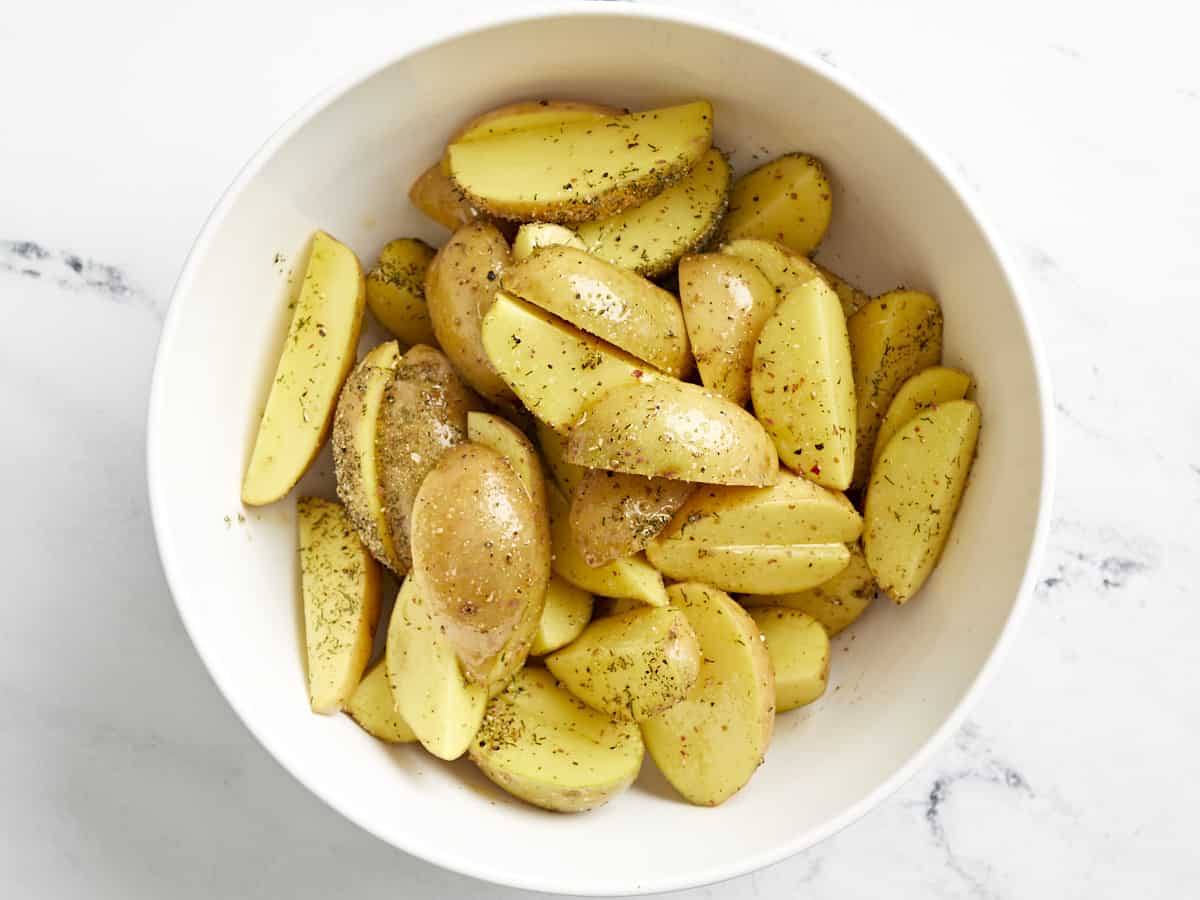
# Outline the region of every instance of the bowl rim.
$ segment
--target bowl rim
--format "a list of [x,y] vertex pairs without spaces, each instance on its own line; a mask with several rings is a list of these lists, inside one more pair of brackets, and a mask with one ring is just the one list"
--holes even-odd
[[[440,22],[425,39],[403,50],[346,71],[290,115],[244,164],[206,219],[191,248],[173,288],[155,356],[148,403],[146,446],[148,498],[157,548],[171,596],[190,640],[217,688],[250,733],[296,780],[338,813],[382,841],[436,866],[498,885],[557,894],[623,896],[680,890],[722,882],[767,867],[815,845],[850,825],[906,784],[962,724],[1009,647],[1029,604],[1045,547],[1052,510],[1056,463],[1051,381],[1044,347],[1023,282],[988,219],[977,206],[973,191],[923,135],[846,74],[808,50],[796,48],[759,30],[709,13],[674,7],[645,7],[623,2],[599,4],[567,1],[537,8],[475,14],[465,25],[449,26]],[[162,488],[159,430],[166,402],[163,372],[178,336],[179,297],[191,291],[196,274],[225,218],[266,162],[315,115],[370,78],[404,58],[471,35],[511,25],[565,17],[624,18],[693,26],[731,36],[779,55],[809,69],[854,96],[899,131],[946,182],[978,226],[1008,285],[1030,350],[1042,427],[1042,477],[1036,521],[1017,598],[990,652],[948,717],[901,766],[859,801],[831,819],[732,864],[667,875],[636,884],[620,882],[619,878],[597,885],[579,885],[533,873],[503,871],[436,846],[396,841],[306,781],[289,751],[256,728],[250,710],[242,707],[215,671],[203,646],[197,642],[188,608],[180,599],[187,589],[174,574],[177,550],[165,528],[165,499]]]

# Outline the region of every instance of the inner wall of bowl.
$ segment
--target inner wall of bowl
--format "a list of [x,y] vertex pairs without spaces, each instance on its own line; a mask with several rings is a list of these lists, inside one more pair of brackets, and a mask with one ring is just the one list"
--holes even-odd
[[[894,128],[850,94],[803,65],[737,38],[692,25],[610,15],[539,19],[473,33],[396,63],[334,101],[279,148],[228,211],[180,297],[159,374],[164,404],[152,447],[164,558],[191,634],[222,689],[257,735],[297,776],[337,808],[388,841],[444,865],[494,880],[553,890],[617,893],[666,888],[735,875],[811,843],[843,823],[917,751],[950,715],[986,660],[1015,602],[1034,531],[1041,480],[1042,425],[1030,352],[1008,283],[972,218],[931,164]],[[985,422],[979,459],[950,545],[937,572],[918,599],[899,611],[882,601],[835,644],[830,691],[818,705],[781,716],[765,763],[745,790],[719,809],[700,810],[678,801],[648,761],[640,784],[599,812],[577,817],[552,816],[510,800],[463,763],[443,765],[413,747],[387,748],[366,737],[345,717],[322,718],[308,712],[304,686],[293,499],[237,519],[239,481],[283,333],[289,273],[313,229],[323,228],[351,244],[369,266],[386,240],[408,234],[440,243],[447,235],[408,205],[406,189],[464,117],[501,103],[531,97],[576,98],[641,108],[707,96],[716,108],[717,141],[741,171],[779,152],[802,149],[825,159],[836,185],[834,221],[820,259],[873,292],[902,283],[933,290],[946,310],[946,360],[975,374]],[[304,485],[330,495],[331,472],[325,456]]]

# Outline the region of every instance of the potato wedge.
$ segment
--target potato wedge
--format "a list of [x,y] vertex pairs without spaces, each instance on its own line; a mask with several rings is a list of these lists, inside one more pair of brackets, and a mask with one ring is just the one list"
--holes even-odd
[[495,368],[529,410],[541,421],[559,431],[566,431],[587,408],[615,387],[635,384],[662,376],[640,360],[585,333],[528,303],[501,292],[484,319],[482,331],[484,349]]
[[337,399],[354,364],[365,304],[364,275],[354,251],[320,230],[313,237],[310,255],[288,333],[281,351],[240,492],[243,503],[257,507],[282,498],[297,483],[319,451],[329,433]]
[[818,272],[835,292],[841,302],[844,313],[847,319],[872,300],[870,295],[851,284],[837,274],[822,265],[814,264]]
[[815,279],[787,294],[763,327],[754,350],[751,394],[755,411],[787,467],[822,486],[841,491],[850,486],[855,463],[856,397],[849,339],[840,300],[822,279]]
[[590,706],[617,720],[642,721],[663,712],[683,700],[696,683],[701,663],[699,642],[685,615],[680,609],[643,607],[623,614],[598,620],[589,625],[574,642],[545,658],[546,667],[570,692]]
[[387,676],[385,660],[381,660],[370,668],[347,702],[344,710],[370,735],[388,743],[405,743],[417,741],[416,736],[396,711],[395,702]]
[[974,457],[981,421],[979,406],[970,400],[955,400],[926,409],[905,425],[888,441],[870,478],[865,504],[863,547],[868,566],[882,590],[896,603],[905,603],[919,590],[937,563],[947,542]]
[[475,206],[497,216],[521,221],[576,222],[611,216],[650,198],[686,174],[711,145],[712,107],[706,100],[596,121],[557,123],[451,144],[448,149],[452,181]]
[[765,640],[775,677],[776,711],[780,713],[806,705],[820,698],[825,692],[830,661],[830,646],[829,635],[817,620],[804,613],[788,608],[764,608],[750,610],[750,614]]
[[339,504],[313,497],[301,497],[297,507],[309,698],[313,712],[325,714],[336,712],[343,707],[360,681],[369,658],[380,607],[378,566],[359,539],[352,523]]
[[587,252],[610,263],[633,271],[647,278],[656,278],[673,270],[682,256],[707,245],[719,228],[727,205],[732,173],[724,155],[717,148],[710,148],[696,163],[688,174],[653,198],[614,216],[582,223],[578,228],[578,236]]
[[[519,101],[486,111],[470,119],[454,133],[448,143],[464,142],[497,136],[531,128],[582,121],[589,121],[622,115],[628,111],[614,107],[582,101],[544,100]],[[450,171],[448,153],[443,156],[446,173]]]
[[719,252],[748,260],[758,267],[774,287],[779,300],[796,288],[822,276],[819,270],[807,257],[780,244],[768,240],[748,238],[727,241],[719,247]]
[[742,407],[750,398],[750,384],[755,341],[779,301],[773,285],[756,265],[747,259],[724,253],[687,255],[680,260],[678,272],[681,306],[691,346],[702,383],[712,391]]
[[517,475],[534,505],[535,509],[543,511],[542,519],[544,520],[545,498],[545,478],[536,449],[526,436],[513,424],[497,415],[472,410],[467,416],[468,440],[489,447],[503,456]]
[[929,407],[949,401],[964,399],[971,386],[971,377],[966,373],[955,369],[935,366],[924,370],[909,378],[899,389],[889,405],[878,432],[873,457],[873,463],[877,461],[886,445],[899,429]]
[[752,619],[727,595],[704,584],[687,583],[671,585],[668,592],[672,605],[682,610],[699,640],[702,658],[698,679],[686,699],[640,725],[646,746],[664,776],[686,800],[694,804],[713,806],[722,803],[747,783],[763,760],[773,729],[775,713],[774,678],[767,650]]
[[388,517],[384,508],[377,454],[376,441],[383,398],[401,358],[398,344],[391,340],[369,351],[347,380],[340,394],[335,413],[332,437],[332,447],[338,495],[360,538],[375,558],[398,574],[404,574],[408,564],[397,554]]
[[724,230],[728,239],[755,238],[777,241],[802,254],[809,254],[818,246],[828,227],[832,210],[832,189],[819,159],[803,153],[788,153],[755,169],[739,178],[733,185]]
[[512,256],[514,261],[521,261],[532,255],[534,251],[542,247],[559,245],[572,247],[581,251],[587,250],[576,232],[564,226],[551,223],[525,223],[518,230],[512,246]]
[[849,552],[843,543],[780,545],[713,545],[687,541],[656,542],[647,546],[646,555],[651,564],[664,575],[677,580],[694,579],[730,592],[761,594],[780,594],[798,591],[826,582],[842,571],[848,564]]
[[470,758],[490,780],[511,794],[533,805],[559,812],[583,812],[602,805],[633,783],[639,773],[645,749],[635,724],[616,722],[582,703],[561,686],[547,670],[527,667],[489,704],[483,724],[470,749]]
[[573,498],[578,484],[588,470],[584,467],[567,462],[563,457],[565,450],[566,439],[564,435],[539,420],[536,427],[539,447],[543,458],[553,476],[555,482],[565,498]]
[[545,507],[537,508],[517,474],[500,453],[484,445],[467,442],[450,450],[426,477],[416,497],[412,512],[413,575],[432,616],[457,654],[468,680],[499,689],[524,662],[541,616],[550,569],[550,538]]
[[759,486],[773,483],[778,476],[778,458],[769,437],[757,420],[742,408],[697,385],[662,379],[614,389],[590,407],[570,431],[564,456],[570,463],[652,477],[662,477],[695,482]]
[[433,330],[442,349],[463,379],[482,396],[497,403],[511,403],[516,397],[495,370],[484,351],[481,336],[481,320],[492,305],[502,274],[510,262],[509,245],[494,225],[478,222],[459,228],[437,254],[428,268],[425,285],[425,294]]
[[426,750],[438,758],[452,760],[463,755],[481,726],[488,698],[487,689],[482,685],[469,683],[464,677],[454,649],[430,615],[430,607],[417,589],[415,578],[410,575],[403,581],[389,624],[386,647],[386,671],[396,710]]
[[569,503],[554,484],[547,482],[547,492],[552,548],[552,568],[555,573],[572,585],[597,595],[635,600],[653,606],[666,606],[668,602],[661,574],[647,562],[643,553],[618,559],[597,567],[590,566],[583,557],[570,524]]
[[424,171],[412,184],[409,191],[410,202],[428,217],[452,232],[479,219],[482,214],[457,189],[444,170],[441,162],[437,162]]
[[391,534],[397,562],[396,574],[406,573],[411,565],[411,514],[414,500],[423,480],[449,449],[466,439],[467,412],[478,405],[478,399],[461,381],[444,355],[430,347],[418,345],[403,355],[383,393],[375,438],[377,477],[387,521],[387,531]]
[[867,565],[859,543],[848,544],[850,558],[846,568],[830,580],[813,588],[793,593],[776,595],[741,595],[737,598],[742,605],[749,608],[772,606],[799,610],[811,616],[824,626],[830,637],[834,637],[859,618],[876,596],[875,581]]
[[701,485],[678,510],[669,524],[654,540],[659,543],[681,542],[733,546],[737,545],[828,543],[857,541],[863,529],[862,518],[843,494],[825,489],[795,474],[782,470],[775,485],[761,488]]
[[596,566],[640,552],[665,527],[695,489],[692,483],[663,478],[652,478],[597,469],[587,469],[579,482],[571,502],[570,523],[581,553],[589,565]]
[[853,482],[856,486],[865,484],[869,476],[879,427],[896,393],[905,381],[922,370],[938,364],[941,358],[943,319],[939,303],[930,295],[915,291],[899,290],[882,295],[863,307],[846,322],[852,356],[857,407],[856,452]]
[[411,237],[390,241],[383,249],[376,267],[366,276],[366,305],[386,329],[409,346],[420,344],[431,345],[436,342],[425,298],[425,276],[436,251],[423,241]]
[[545,246],[527,258],[509,267],[501,278],[505,291],[556,315],[587,333],[594,335],[673,376],[684,377],[690,369],[692,361],[680,304],[674,296],[633,272],[602,260],[569,246]]
[[592,616],[594,600],[591,594],[571,584],[556,574],[552,574],[546,590],[543,612],[530,651],[530,656],[542,656],[565,646],[577,638],[587,626]]

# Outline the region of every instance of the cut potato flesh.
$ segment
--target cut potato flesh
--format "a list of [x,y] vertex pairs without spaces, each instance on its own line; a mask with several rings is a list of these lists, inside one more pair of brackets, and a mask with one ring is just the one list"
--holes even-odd
[[642,607],[620,615],[596,620],[570,645],[545,658],[546,667],[574,695],[592,707],[618,720],[641,721],[663,712],[684,699],[696,682],[701,664],[700,645],[686,617],[679,609]]
[[466,682],[453,648],[430,616],[429,606],[417,591],[415,579],[410,576],[404,581],[395,604],[387,636],[386,669],[396,709],[424,747],[435,756],[448,760],[458,758],[465,753],[482,722],[487,700],[486,687]]
[[514,261],[521,261],[532,255],[534,251],[542,247],[562,245],[585,251],[586,247],[575,232],[564,226],[551,223],[527,223],[520,226],[512,246],[512,253]]
[[775,676],[776,712],[783,712],[809,704],[821,697],[826,689],[830,659],[829,635],[817,620],[802,612],[785,608],[758,608],[749,613],[765,639]]
[[502,455],[520,479],[536,510],[545,509],[545,478],[537,452],[530,441],[516,426],[497,415],[476,411],[469,411],[467,417],[468,440],[489,447]]
[[789,292],[762,329],[754,351],[751,391],[755,411],[773,440],[783,464],[824,487],[843,491],[850,486],[854,468],[857,406],[849,340],[844,315],[837,296],[822,279],[815,279]]
[[715,148],[709,148],[687,175],[652,199],[612,217],[583,223],[578,227],[578,236],[587,251],[603,260],[636,272],[648,278],[658,277],[672,271],[683,255],[706,246],[720,226],[727,204],[732,173],[723,154]]
[[821,277],[819,270],[807,257],[775,242],[761,239],[744,238],[729,241],[721,245],[719,252],[748,260],[754,264],[772,284],[780,300],[794,289]]
[[430,346],[436,342],[425,298],[425,278],[429,265],[436,254],[435,250],[419,239],[404,238],[389,242],[382,250],[378,263],[367,276],[365,285],[367,306],[384,327],[407,345],[425,344]]
[[775,606],[799,610],[811,616],[824,626],[830,637],[835,636],[858,619],[874,599],[876,592],[875,580],[868,567],[860,545],[856,543],[849,545],[850,559],[845,569],[827,582],[803,591],[778,595],[743,595],[738,598],[743,605],[749,607]]
[[578,484],[588,470],[584,467],[567,462],[563,457],[566,441],[564,435],[539,420],[537,426],[538,443],[543,457],[564,497],[573,498]]
[[665,379],[614,388],[591,406],[570,431],[564,458],[575,464],[652,477],[661,477],[693,482],[759,486],[773,483],[778,475],[778,456],[763,426],[744,409],[697,385]]
[[313,236],[311,251],[288,333],[282,348],[242,486],[242,502],[256,507],[281,499],[297,483],[319,451],[329,433],[337,398],[354,364],[365,304],[364,274],[353,251],[322,231]]
[[724,232],[728,238],[758,238],[777,241],[802,254],[808,254],[818,246],[828,227],[832,209],[832,191],[820,160],[803,153],[789,153],[761,166],[738,179],[732,188]]
[[842,305],[844,313],[847,319],[872,300],[871,296],[853,285],[834,272],[823,266],[814,264],[819,273],[836,293]]
[[[542,100],[527,100],[514,102],[488,111],[474,117],[455,132],[448,143],[452,144],[492,137],[532,128],[583,121],[589,121],[622,115],[625,111],[614,107],[580,101]],[[448,156],[444,157],[447,174],[449,172]]]
[[393,571],[402,575],[408,564],[397,555],[387,514],[384,509],[377,462],[376,444],[380,407],[400,359],[400,351],[396,341],[378,345],[368,353],[347,380],[338,400],[333,427],[332,444],[338,495],[345,505],[346,512],[364,543],[375,557]]
[[650,198],[686,174],[711,145],[712,107],[706,100],[683,105],[600,120],[556,123],[450,144],[448,152],[452,180],[474,205],[496,216],[524,221],[578,222],[613,215]]
[[725,801],[747,783],[762,762],[773,730],[775,711],[774,677],[766,648],[752,619],[728,595],[703,584],[675,584],[668,590],[672,605],[682,610],[700,642],[702,661],[697,681],[685,700],[641,724],[646,746],[659,769],[682,796],[693,804],[715,806]]
[[490,780],[511,794],[533,805],[558,812],[581,812],[601,806],[637,779],[645,749],[635,724],[617,722],[581,703],[543,669],[525,668],[489,705],[480,731],[470,746],[470,758]]
[[546,591],[543,612],[530,651],[530,655],[541,656],[565,646],[577,638],[587,626],[592,616],[594,600],[590,593],[574,586],[554,573],[550,579]]
[[401,743],[414,742],[418,739],[396,710],[395,702],[387,676],[385,660],[381,660],[370,668],[359,685],[354,691],[344,709],[368,734],[388,743]]
[[971,377],[964,372],[950,368],[935,366],[924,370],[908,379],[899,389],[888,408],[878,432],[873,460],[877,462],[883,450],[898,430],[926,409],[941,403],[963,399],[971,388]]
[[867,563],[881,589],[895,602],[904,603],[918,591],[936,565],[949,536],[974,457],[981,419],[978,406],[970,400],[956,400],[925,410],[901,428],[887,443],[871,476],[866,494],[863,545]]
[[379,575],[376,563],[359,539],[352,523],[339,504],[313,497],[300,498],[297,506],[310,706],[314,712],[326,714],[341,710],[361,680],[371,652],[374,631],[379,615]]
[[798,591],[826,582],[842,571],[848,564],[849,552],[844,544],[752,545],[712,545],[682,540],[651,543],[646,550],[647,559],[663,574],[674,579],[695,579],[731,592],[762,594],[780,594]]
[[528,303],[500,292],[484,319],[482,331],[483,345],[491,363],[524,404],[539,420],[560,431],[566,431],[587,408],[615,387],[634,384],[661,376],[640,360],[585,333]]
[[695,489],[694,484],[665,478],[652,478],[597,469],[586,469],[571,500],[570,522],[581,552],[589,565],[598,566],[642,551],[651,540],[664,529]]

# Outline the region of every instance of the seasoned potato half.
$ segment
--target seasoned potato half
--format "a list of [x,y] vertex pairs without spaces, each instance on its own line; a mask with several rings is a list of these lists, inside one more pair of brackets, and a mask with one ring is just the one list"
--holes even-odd
[[484,320],[482,330],[483,346],[493,365],[528,409],[542,422],[559,431],[568,430],[585,409],[614,388],[662,377],[644,362],[574,327],[528,303],[500,292]]
[[359,539],[352,523],[339,504],[313,497],[302,497],[297,507],[310,706],[314,712],[326,714],[341,710],[361,679],[371,651],[374,631],[379,615],[379,575],[376,563]]
[[846,568],[827,582],[803,591],[777,595],[742,595],[737,599],[746,607],[774,606],[795,609],[808,614],[821,623],[832,638],[859,618],[875,597],[876,586],[859,543],[848,545],[850,557]]
[[882,590],[896,603],[904,603],[918,591],[937,563],[948,538],[973,461],[980,425],[980,410],[974,402],[968,400],[954,400],[925,410],[901,428],[885,446],[869,482],[865,504],[863,547],[868,566]]
[[465,753],[482,722],[488,696],[485,686],[466,682],[453,647],[430,615],[430,607],[417,589],[415,579],[410,575],[404,582],[397,598],[389,625],[386,647],[386,671],[396,710],[427,751],[444,760],[456,759]]
[[478,219],[481,214],[457,189],[443,169],[442,162],[437,162],[426,169],[412,184],[409,191],[410,202],[428,217],[452,232]]
[[655,568],[668,577],[681,580],[691,578],[731,592],[759,594],[778,594],[795,592],[826,582],[842,571],[848,563],[849,552],[843,543],[780,545],[720,545],[686,541],[654,541],[646,548],[646,555]]
[[847,325],[838,297],[822,279],[815,279],[789,292],[762,328],[754,350],[751,392],[755,412],[773,440],[781,461],[792,470],[825,487],[843,491],[850,486],[855,460],[856,398]]
[[468,440],[489,447],[499,453],[508,463],[517,475],[534,505],[535,509],[543,511],[542,519],[544,520],[545,498],[545,478],[536,449],[526,436],[513,424],[497,415],[472,410],[467,416]]
[[752,619],[727,594],[703,584],[685,583],[672,585],[668,592],[673,606],[682,610],[699,640],[702,658],[698,679],[686,699],[642,724],[642,732],[648,751],[663,774],[685,799],[694,804],[713,806],[722,803],[747,783],[763,760],[773,729],[775,710],[774,679],[766,647]]
[[546,667],[573,694],[593,708],[619,720],[641,721],[658,714],[683,700],[696,682],[701,663],[699,642],[685,615],[680,609],[643,607],[622,614],[601,619],[589,625],[580,637],[545,660]]
[[383,248],[376,266],[367,276],[365,289],[367,306],[384,327],[407,345],[425,344],[430,346],[436,342],[425,298],[425,279],[427,270],[436,253],[434,249],[422,241],[414,238],[402,238],[390,242]]
[[645,556],[641,554],[616,559],[597,567],[590,566],[584,558],[579,548],[578,541],[571,527],[569,503],[556,486],[548,481],[547,492],[552,548],[552,570],[569,583],[597,595],[635,600],[653,606],[666,606],[668,602],[661,574],[647,562]]
[[856,453],[853,484],[862,485],[868,480],[879,426],[896,393],[905,381],[922,370],[938,364],[941,358],[943,319],[939,303],[930,295],[915,291],[899,290],[882,295],[863,307],[847,321],[853,366],[857,406]]
[[575,232],[564,226],[551,223],[525,223],[518,230],[512,246],[512,256],[515,261],[521,261],[532,255],[535,250],[547,246],[568,246],[583,251],[587,249]]
[[417,741],[416,736],[397,712],[395,702],[387,676],[385,660],[381,660],[370,668],[347,702],[345,710],[368,734],[388,743],[404,743]]
[[826,688],[830,659],[829,635],[817,620],[804,613],[793,609],[765,607],[751,610],[750,614],[765,640],[775,677],[776,711],[783,712],[809,704],[822,696]]
[[365,303],[364,275],[354,251],[320,230],[313,237],[310,255],[288,332],[280,355],[240,493],[245,504],[258,507],[275,501],[287,494],[305,472],[328,436],[340,391],[354,364]]
[[683,255],[706,246],[719,227],[726,208],[731,180],[731,170],[723,154],[717,148],[710,148],[696,163],[688,174],[653,198],[614,216],[582,223],[578,228],[578,235],[587,251],[603,260],[636,272],[648,278],[658,277],[672,271]]
[[425,478],[415,500],[412,513],[413,575],[434,621],[442,627],[469,680],[500,688],[526,659],[542,610],[550,569],[549,527],[545,507],[537,508],[520,479],[502,455],[489,447],[468,442],[451,449]]
[[876,463],[887,444],[897,431],[927,408],[949,401],[964,399],[971,386],[971,377],[966,373],[955,369],[938,366],[934,366],[919,372],[904,382],[889,405],[878,432],[873,458]]
[[806,153],[789,153],[759,167],[738,179],[732,189],[724,229],[728,239],[757,238],[777,241],[800,253],[808,254],[818,246],[828,227],[832,209],[832,190],[820,161]]
[[361,539],[376,559],[398,574],[404,574],[408,563],[397,554],[388,518],[383,503],[376,444],[382,402],[401,357],[397,343],[392,341],[380,345],[368,352],[347,380],[341,392],[336,409],[332,437],[332,447],[338,495]]
[[397,574],[404,574],[411,565],[410,528],[413,502],[424,478],[450,448],[466,439],[467,412],[480,402],[457,376],[448,360],[437,350],[421,345],[409,350],[401,359],[383,393],[375,436],[377,475],[382,501],[397,560]]
[[490,702],[481,728],[470,748],[470,758],[490,780],[511,794],[533,805],[559,812],[581,812],[599,807],[632,784],[639,772],[645,749],[636,725],[617,722],[583,704],[558,683],[548,671],[528,667],[517,674],[506,690]]
[[584,467],[567,462],[563,457],[565,451],[566,439],[565,435],[539,420],[536,426],[538,444],[543,458],[553,477],[554,481],[566,498],[573,498],[579,481],[588,470]]
[[757,266],[747,259],[724,253],[708,253],[682,257],[678,270],[681,306],[692,349],[701,380],[706,387],[741,407],[749,400],[754,347],[760,331],[776,307],[778,299],[772,284]]
[[712,107],[706,100],[601,120],[555,123],[451,144],[447,150],[453,182],[474,205],[496,216],[522,221],[575,222],[611,216],[650,198],[686,174],[711,145]]
[[690,371],[692,360],[680,304],[674,296],[633,272],[602,260],[569,246],[544,246],[530,256],[508,268],[501,281],[505,290],[620,348],[672,376],[683,377]]
[[780,244],[762,239],[743,238],[729,241],[720,246],[719,252],[748,260],[758,267],[775,289],[778,301],[796,288],[821,277],[819,270],[807,257]]
[[588,409],[571,430],[564,456],[569,462],[594,468],[703,483],[765,485],[773,483],[778,475],[778,459],[774,447],[762,426],[750,413],[700,386],[664,379],[615,388]]
[[641,551],[663,529],[696,488],[692,483],[663,478],[654,478],[596,469],[587,469],[581,478],[571,501],[570,523],[581,552],[589,565],[597,566]]
[[[582,121],[589,121],[622,115],[628,111],[614,107],[582,101],[574,101],[534,99],[513,102],[482,113],[470,119],[453,134],[448,144],[492,137],[524,129]],[[448,155],[444,157],[447,172],[449,172]]]
[[571,584],[556,574],[552,574],[546,589],[543,612],[530,651],[531,656],[541,656],[559,649],[577,638],[587,626],[592,615],[594,601],[591,594]]
[[825,267],[818,264],[813,264],[818,272],[835,292],[841,302],[844,313],[847,319],[872,300],[870,295],[851,284],[837,274]]
[[733,545],[827,543],[855,541],[861,534],[864,522],[843,494],[825,489],[797,475],[782,470],[775,485],[761,488],[700,485],[656,539],[657,543],[688,542],[712,545]]
[[425,294],[433,329],[440,346],[464,380],[485,398],[500,403],[511,403],[514,398],[512,392],[494,369],[483,348],[481,336],[481,320],[491,307],[503,273],[510,262],[509,244],[493,224],[478,222],[459,228],[437,254],[428,268],[425,285]]

